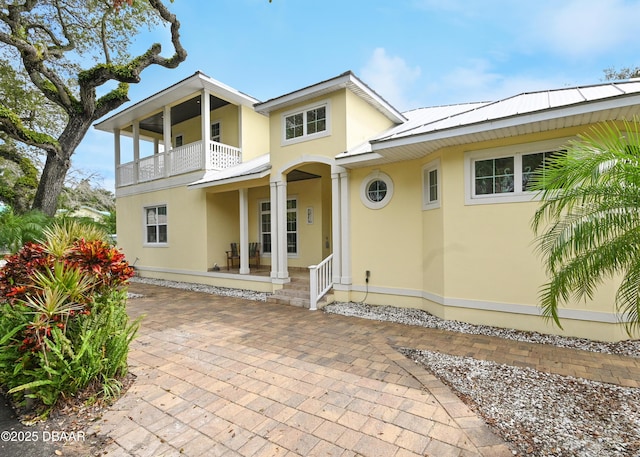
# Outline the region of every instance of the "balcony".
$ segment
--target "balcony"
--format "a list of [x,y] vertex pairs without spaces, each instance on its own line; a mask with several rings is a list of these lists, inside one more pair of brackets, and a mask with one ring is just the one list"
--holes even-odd
[[241,149],[213,141],[199,141],[181,146],[170,150],[117,166],[116,171],[116,187],[122,187],[197,171],[222,170],[236,165],[242,162]]

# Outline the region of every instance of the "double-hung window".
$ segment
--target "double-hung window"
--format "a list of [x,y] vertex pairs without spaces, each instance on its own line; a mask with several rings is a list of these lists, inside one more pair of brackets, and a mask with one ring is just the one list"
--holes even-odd
[[[290,197],[287,201],[286,239],[287,245],[287,253],[294,255],[298,253],[298,224],[297,199]],[[268,254],[272,253],[272,244],[271,221],[272,213],[269,201],[263,201],[259,203],[260,211],[260,236],[263,253]]]
[[318,105],[311,105],[295,111],[288,112],[283,115],[283,142],[286,143],[301,141],[318,137],[329,135],[329,105],[327,101]]
[[537,171],[541,169],[549,158],[560,153],[558,148],[541,149],[545,146],[539,144],[537,149],[528,144],[519,151],[517,147],[500,148],[492,151],[476,151],[467,154],[465,162],[466,204],[530,201],[537,195],[531,191],[532,178]]
[[144,208],[145,222],[145,240],[147,244],[166,244],[168,241],[168,236],[167,229],[168,225],[167,212],[167,205],[158,205]]

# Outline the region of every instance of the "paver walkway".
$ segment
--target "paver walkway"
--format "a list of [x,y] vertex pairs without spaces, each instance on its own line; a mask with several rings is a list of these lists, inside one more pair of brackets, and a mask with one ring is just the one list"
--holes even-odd
[[90,431],[108,435],[115,441],[105,450],[107,456],[376,456],[386,457],[433,456],[512,456],[510,448],[432,374],[399,354],[394,347],[405,346],[477,357],[628,385],[638,385],[640,367],[635,359],[505,341],[497,338],[462,334],[314,312],[294,307],[262,303],[134,283],[129,290],[145,296],[129,302],[131,316],[146,314],[139,336],[132,344],[129,360],[137,382]]

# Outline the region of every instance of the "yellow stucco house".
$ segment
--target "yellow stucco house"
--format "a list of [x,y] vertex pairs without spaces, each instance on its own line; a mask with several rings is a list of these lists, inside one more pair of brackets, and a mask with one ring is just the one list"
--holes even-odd
[[[118,242],[141,276],[271,292],[289,288],[292,276],[310,277],[311,292],[294,302],[316,309],[316,298],[330,289],[332,299],[421,308],[446,319],[607,340],[627,338],[613,310],[614,283],[603,285],[592,302],[575,302],[561,309],[564,331],[541,318],[537,302],[539,288],[546,280],[540,257],[536,256],[530,220],[537,206],[535,194],[527,190],[528,178],[545,157],[600,121],[629,119],[640,113],[640,82],[630,81],[521,94],[495,102],[432,107],[401,113],[350,72],[263,102],[198,72],[96,125],[97,129],[114,133],[115,152]],[[239,247],[237,259],[230,257],[233,242]]]

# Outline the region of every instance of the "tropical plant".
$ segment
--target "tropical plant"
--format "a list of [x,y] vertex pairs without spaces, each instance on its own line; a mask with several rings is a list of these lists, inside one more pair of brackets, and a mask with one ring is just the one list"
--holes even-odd
[[543,257],[550,279],[541,289],[540,301],[544,316],[552,319],[561,328],[558,308],[572,299],[591,299],[598,286],[606,279],[623,276],[615,297],[616,310],[629,335],[640,328],[640,123],[634,122],[600,124],[567,145],[566,153],[554,155],[535,175],[532,189],[540,191],[541,203],[531,223],[536,233],[542,232],[537,239],[537,246]]
[[0,213],[0,252],[3,248],[13,253],[19,250],[25,243],[38,240],[42,237],[44,229],[51,223],[51,219],[42,213],[37,211],[33,211],[23,214],[16,214],[11,207],[5,207]]
[[129,344],[136,333],[140,321],[130,322],[126,310],[126,291],[122,287],[133,273],[122,253],[103,240],[104,233],[92,227],[86,228],[76,222],[65,221],[46,230],[43,243],[28,243],[17,253],[6,258],[7,264],[0,271],[0,383],[16,402],[23,403],[29,399],[35,400],[38,414],[46,415],[61,396],[74,395],[91,384],[100,386],[105,395],[118,394],[120,387],[120,379],[127,371],[127,359]]

